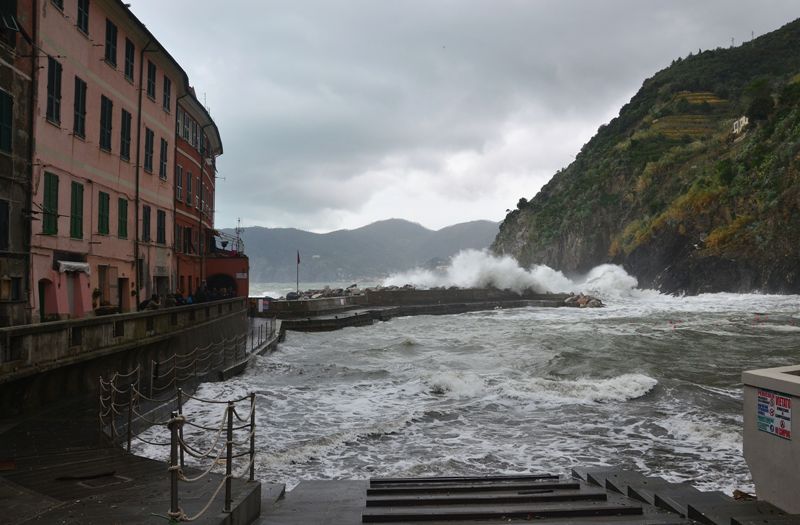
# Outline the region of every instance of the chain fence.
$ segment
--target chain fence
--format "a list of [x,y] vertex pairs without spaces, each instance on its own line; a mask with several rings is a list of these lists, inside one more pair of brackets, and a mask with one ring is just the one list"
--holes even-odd
[[[99,419],[102,430],[116,445],[123,445],[130,453],[132,442],[138,441],[151,446],[169,448],[170,508],[165,517],[173,521],[193,521],[204,515],[224,487],[224,512],[231,512],[233,479],[247,476],[250,481],[254,481],[255,435],[255,393],[225,401],[198,398],[183,390],[180,386],[193,382],[197,384],[212,372],[233,367],[249,359],[247,333],[193,349],[186,353],[175,353],[164,359],[150,361],[148,368],[139,365],[125,373],[114,373],[108,379],[100,378]],[[221,474],[221,479],[204,507],[191,517],[180,506],[181,485],[200,482],[213,473]],[[209,407],[222,406],[218,425],[208,426],[200,424],[186,412],[185,404],[191,400],[200,403],[206,420]],[[153,432],[143,435],[150,427],[162,427],[168,431],[169,439],[154,437],[160,433]],[[189,475],[185,469],[187,455],[191,458],[192,468],[197,474]]]

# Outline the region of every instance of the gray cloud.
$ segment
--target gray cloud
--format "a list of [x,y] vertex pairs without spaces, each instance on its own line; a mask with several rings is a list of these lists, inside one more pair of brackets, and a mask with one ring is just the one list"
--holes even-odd
[[303,0],[233,0],[223,4],[206,0],[137,1],[131,8],[184,66],[202,98],[204,92],[224,141],[217,195],[217,225],[230,226],[241,216],[246,225],[291,226],[321,231],[358,226],[386,217],[403,217],[433,227],[479,218],[499,219],[522,196],[531,197],[558,168],[567,165],[600,124],[610,120],[646,79],[678,57],[702,49],[727,46],[774,29],[800,16],[800,7],[795,0],[747,1],[720,0],[643,2],[639,0],[582,1],[456,0],[385,2],[362,0],[311,2]]

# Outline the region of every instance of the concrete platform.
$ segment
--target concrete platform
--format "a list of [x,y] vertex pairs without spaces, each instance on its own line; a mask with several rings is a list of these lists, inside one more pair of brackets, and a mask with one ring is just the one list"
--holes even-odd
[[[0,523],[75,524],[156,523],[169,509],[169,477],[166,463],[128,454],[103,438],[98,427],[96,399],[79,399],[56,404],[33,415],[0,425]],[[236,479],[233,484],[234,512],[227,514],[222,512],[224,491],[220,491],[199,524],[251,523],[260,512],[262,498],[261,483]],[[199,483],[180,483],[180,505],[190,517],[203,508],[223,478],[220,474],[212,474]],[[269,494],[279,494],[283,489],[283,485],[264,487]],[[193,475],[193,471],[187,468],[187,475]]]

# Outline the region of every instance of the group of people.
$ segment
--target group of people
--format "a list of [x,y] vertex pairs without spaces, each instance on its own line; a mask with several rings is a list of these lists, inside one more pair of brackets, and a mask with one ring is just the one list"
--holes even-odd
[[224,288],[217,288],[209,289],[204,280],[194,293],[184,297],[180,289],[173,293],[169,293],[162,297],[155,293],[149,298],[141,302],[138,306],[138,311],[147,310],[156,310],[156,309],[214,301],[234,297],[237,295],[232,287]]

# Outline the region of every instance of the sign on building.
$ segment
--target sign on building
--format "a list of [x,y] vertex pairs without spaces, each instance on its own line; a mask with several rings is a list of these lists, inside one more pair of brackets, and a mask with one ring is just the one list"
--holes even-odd
[[769,433],[791,441],[791,397],[787,394],[772,391],[763,389],[758,389],[757,394],[757,424],[758,430]]

